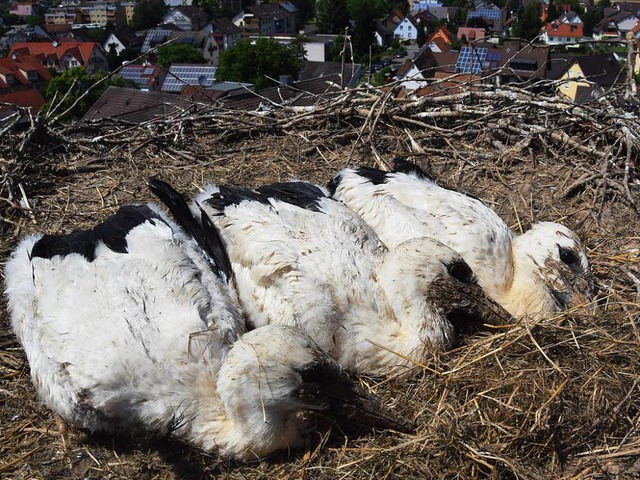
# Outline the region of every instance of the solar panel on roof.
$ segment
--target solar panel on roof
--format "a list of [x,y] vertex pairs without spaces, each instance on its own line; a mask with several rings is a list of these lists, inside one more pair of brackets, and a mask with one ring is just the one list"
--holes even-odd
[[164,42],[171,32],[161,29],[148,30],[141,50],[142,54],[148,52],[153,46],[158,44]]
[[214,84],[216,68],[210,65],[172,65],[161,88],[162,91],[175,92],[180,92],[185,85],[199,85],[204,87],[208,87]]
[[454,68],[454,72],[459,73],[480,73],[488,55],[488,49],[483,47],[474,49],[470,47],[461,47],[458,59]]
[[498,9],[491,9],[481,8],[470,12],[469,11],[467,19],[475,18],[479,17],[487,20],[494,21],[501,19],[502,12]]

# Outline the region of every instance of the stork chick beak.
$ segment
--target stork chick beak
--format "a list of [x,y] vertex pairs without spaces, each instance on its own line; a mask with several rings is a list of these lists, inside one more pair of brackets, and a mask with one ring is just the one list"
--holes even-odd
[[348,378],[344,377],[333,385],[333,392],[328,411],[335,416],[376,428],[390,429],[405,433],[415,432],[415,425],[409,420],[400,414],[384,406],[379,397],[364,390]]
[[360,387],[342,371],[336,369],[322,379],[315,378],[311,381],[306,381],[300,393],[301,398],[305,403],[314,405],[316,410],[322,410],[330,416],[380,429],[390,429],[409,434],[415,430],[415,425],[405,417],[383,405],[379,397],[366,391]]
[[506,325],[515,323],[514,317],[500,305],[485,294],[481,287],[476,283],[458,285],[458,291],[452,297],[451,307],[446,316],[453,325],[456,332],[471,333],[492,326]]

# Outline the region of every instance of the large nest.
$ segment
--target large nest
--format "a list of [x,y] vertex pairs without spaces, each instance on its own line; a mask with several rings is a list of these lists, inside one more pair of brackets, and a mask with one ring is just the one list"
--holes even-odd
[[32,232],[59,233],[92,225],[115,211],[121,204],[153,200],[145,185],[148,176],[160,176],[191,195],[209,181],[250,186],[296,178],[324,184],[340,169],[350,164],[384,167],[396,156],[408,157],[433,174],[441,183],[476,195],[489,202],[517,233],[526,230],[534,221],[561,221],[579,233],[588,251],[599,292],[593,314],[572,313],[534,322],[525,321],[508,329],[468,338],[463,346],[438,357],[426,368],[418,368],[413,382],[362,378],[362,382],[419,425],[414,435],[356,429],[347,431],[324,418],[311,418],[308,448],[247,465],[233,464],[168,439],[154,441],[94,436],[57,424],[51,412],[37,403],[23,352],[9,328],[3,304],[0,332],[0,473],[19,478],[198,478],[217,476],[233,478],[477,478],[630,478],[640,475],[640,267],[638,153],[640,126],[634,105],[607,95],[594,104],[578,107],[521,89],[480,87],[470,92],[435,93],[425,97],[396,99],[393,90],[357,90],[306,111],[275,105],[260,113],[229,112],[218,106],[195,118],[186,114],[138,126],[110,122],[48,127],[37,122],[26,132],[3,136],[1,157],[0,254],[4,260],[19,239]]

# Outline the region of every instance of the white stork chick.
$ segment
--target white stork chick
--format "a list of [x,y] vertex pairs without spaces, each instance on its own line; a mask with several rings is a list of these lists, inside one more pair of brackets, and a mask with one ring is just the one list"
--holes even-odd
[[475,273],[486,293],[516,317],[549,314],[587,303],[592,298],[593,283],[586,254],[577,235],[565,226],[557,223],[545,222],[538,223],[522,235],[516,236],[493,210],[478,199],[440,186],[417,166],[404,160],[397,159],[392,173],[366,167],[344,169],[328,184],[332,197],[343,202],[367,222],[390,249],[410,239],[429,235],[459,252]]
[[475,281],[471,270],[458,254],[435,240],[424,238],[410,240],[388,251],[370,227],[344,205],[329,198],[317,187],[299,181],[262,187],[257,191],[232,187],[210,187],[195,200],[215,222],[225,242],[232,262],[241,302],[256,326],[275,323],[297,326],[307,333],[344,368],[360,373],[379,375],[412,372],[407,367],[423,362],[453,343],[457,327],[464,329],[474,322],[505,323],[509,315],[485,296]]
[[[295,447],[302,442],[298,413],[303,410],[323,410],[337,414],[366,412],[362,419],[401,430],[409,425],[403,419],[383,410],[378,402],[358,389],[311,339],[293,328],[273,325],[244,334],[243,319],[226,282],[231,274],[215,251],[204,252],[154,206],[125,206],[115,215],[93,229],[60,236],[36,235],[21,241],[6,266],[6,290],[12,325],[28,357],[33,382],[40,399],[63,419],[85,429],[110,433],[171,433],[206,451],[217,449],[220,454],[242,460],[256,459],[282,448]],[[214,269],[205,260],[215,261]]]

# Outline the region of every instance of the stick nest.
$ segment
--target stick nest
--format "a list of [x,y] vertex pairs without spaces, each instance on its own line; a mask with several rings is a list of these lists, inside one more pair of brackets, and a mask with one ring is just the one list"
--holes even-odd
[[172,440],[147,440],[95,436],[57,424],[52,413],[37,402],[24,355],[9,327],[4,303],[0,310],[0,473],[15,478],[353,478],[637,478],[640,471],[640,229],[638,225],[640,124],[637,105],[610,93],[592,104],[577,106],[526,89],[478,86],[471,90],[437,91],[421,98],[396,98],[395,89],[357,89],[307,109],[272,104],[258,113],[230,111],[219,105],[135,126],[111,121],[52,126],[34,118],[30,129],[0,137],[0,254],[3,261],[20,238],[33,232],[62,233],[93,225],[127,203],[153,200],[145,185],[148,176],[159,176],[191,195],[208,182],[251,186],[297,178],[323,184],[346,165],[367,165],[385,168],[395,156],[406,156],[430,172],[440,183],[482,197],[520,234],[536,221],[561,221],[579,233],[587,249],[599,291],[596,313],[564,315],[466,339],[464,345],[435,359],[410,382],[362,378],[362,382],[419,425],[415,436],[358,429],[346,431],[324,418],[309,417],[310,435],[307,450],[287,453],[243,466],[204,454]]

